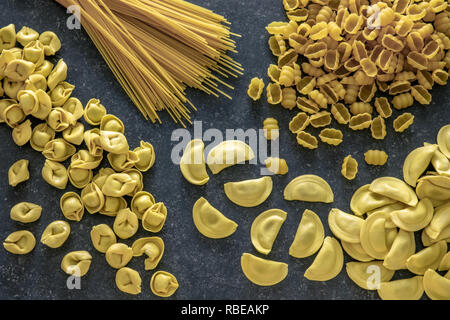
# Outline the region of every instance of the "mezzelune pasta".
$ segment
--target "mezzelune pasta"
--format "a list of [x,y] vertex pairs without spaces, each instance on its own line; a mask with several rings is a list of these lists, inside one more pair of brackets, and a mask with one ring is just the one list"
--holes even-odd
[[[347,125],[354,130],[362,130],[370,128],[373,139],[382,139],[386,136],[384,119],[392,116],[392,106],[398,110],[412,106],[414,101],[426,105],[430,103],[432,98],[430,91],[435,84],[444,85],[448,82],[450,40],[448,3],[442,0],[424,1],[372,1],[362,0],[340,1],[293,1],[282,2],[289,22],[272,22],[265,28],[270,35],[269,44],[272,53],[278,57],[278,63],[270,65],[268,74],[271,81],[268,86],[268,101],[272,104],[282,103],[284,108],[293,109],[292,101],[294,97],[292,88],[296,89],[296,104],[299,109],[308,115],[308,121],[304,115],[291,119],[290,130],[298,136],[299,131],[308,130],[305,125],[328,127],[326,122],[317,123],[316,117],[323,112],[331,111],[334,119],[340,124]],[[314,145],[311,133],[305,132],[300,136],[301,145],[307,147]],[[289,94],[289,98],[285,99],[284,93]]]

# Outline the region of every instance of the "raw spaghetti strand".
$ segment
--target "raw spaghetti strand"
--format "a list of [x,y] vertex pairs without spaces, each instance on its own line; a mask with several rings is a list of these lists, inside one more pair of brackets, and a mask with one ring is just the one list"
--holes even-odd
[[122,87],[130,98],[147,120],[162,123],[156,112],[166,110],[174,121],[185,126],[184,121],[190,122],[190,109],[197,110],[185,95],[186,87],[196,88],[214,96],[224,95],[231,100],[231,96],[221,90],[220,85],[233,90],[233,87],[217,77],[236,77],[244,73],[242,66],[227,55],[227,52],[235,52],[235,41],[229,37],[240,36],[230,32],[229,23],[224,17],[197,5],[181,0],[54,0],[66,7],[74,5],[80,7],[81,23]]

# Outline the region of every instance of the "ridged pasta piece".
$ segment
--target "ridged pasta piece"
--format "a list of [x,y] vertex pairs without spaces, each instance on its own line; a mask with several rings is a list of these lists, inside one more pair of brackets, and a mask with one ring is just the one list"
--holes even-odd
[[364,22],[364,21],[363,17],[355,13],[351,13],[345,20],[343,24],[343,28],[347,33],[352,34],[356,34],[361,28]]
[[389,87],[389,94],[391,95],[395,95],[407,92],[411,90],[411,85],[409,81],[394,81]]
[[419,70],[426,70],[428,66],[428,60],[424,54],[415,51],[411,51],[413,52],[408,53],[407,58],[408,63],[413,67]]
[[276,140],[279,136],[279,128],[278,121],[274,118],[266,118],[263,123],[263,130],[265,138],[269,140]]
[[413,105],[414,101],[413,97],[412,97],[411,93],[404,93],[394,97],[392,100],[392,104],[395,109],[399,110],[407,108]]
[[297,133],[297,135],[296,139],[298,144],[304,147],[313,150],[311,149],[315,149],[318,147],[318,143],[317,138],[310,134],[304,131],[301,131]]
[[396,118],[393,122],[393,127],[396,132],[402,132],[404,131],[411,126],[414,120],[414,116],[410,113],[406,112]]
[[404,44],[402,40],[391,34],[385,34],[382,39],[382,45],[387,49],[394,52],[399,52],[403,50],[404,46]]
[[334,80],[330,82],[330,85],[336,93],[340,99],[343,99],[345,95],[346,91],[344,87],[339,81],[335,80]]
[[297,8],[297,9],[289,11],[286,14],[289,20],[298,22],[302,22],[307,20],[309,13],[308,15],[308,10],[305,8]]
[[399,81],[404,81],[413,82],[415,79],[416,81],[416,74],[413,73],[415,72],[409,71],[402,71],[404,72],[397,73],[395,76],[394,80]]
[[358,171],[358,163],[351,155],[347,155],[344,159],[342,166],[341,173],[345,178],[349,180],[353,180],[356,176]]
[[389,102],[387,98],[385,97],[376,97],[375,100],[374,104],[378,114],[384,118],[389,118],[392,114],[392,110]]
[[432,75],[429,71],[423,70],[418,70],[416,74],[416,76],[418,83],[424,87],[426,89],[431,90],[434,84],[434,81]]
[[436,83],[440,85],[445,85],[447,84],[448,76],[449,76],[447,72],[441,69],[437,69],[432,72],[432,78],[434,81]]
[[300,93],[306,95],[312,91],[316,85],[316,78],[309,76],[305,76],[307,77],[304,77],[298,82],[296,86],[297,90]]
[[355,102],[350,105],[350,112],[354,115],[355,115],[363,113],[367,113],[371,114],[373,110],[373,108],[369,103],[363,102]]
[[331,8],[327,6],[323,6],[319,11],[316,17],[316,21],[317,23],[321,22],[325,22],[328,23],[333,13],[332,9]]
[[309,122],[311,125],[312,126],[316,128],[328,126],[331,122],[331,116],[330,112],[326,111],[322,111],[311,115],[309,118]]
[[371,133],[373,138],[376,139],[381,140],[379,139],[384,139],[387,133],[386,131],[386,127],[384,118],[380,116],[376,116],[372,121],[371,126]]
[[266,89],[267,95],[267,100],[269,104],[276,104],[281,103],[283,97],[282,96],[282,91],[280,85],[277,83],[269,83]]
[[285,53],[286,51],[286,45],[285,41],[281,35],[277,34],[272,36],[270,36],[268,41],[269,47],[271,51],[274,56],[279,56]]
[[323,42],[316,42],[307,46],[303,55],[309,59],[313,59],[317,58],[324,57],[327,52],[327,44]]
[[247,92],[249,97],[251,98],[255,101],[259,100],[263,91],[264,87],[264,83],[262,79],[255,77],[253,78],[252,78]]
[[283,88],[282,91],[282,95],[281,106],[285,108],[291,110],[297,105],[296,102],[296,90],[290,87],[286,88]]
[[427,105],[430,104],[432,97],[428,90],[423,87],[424,86],[418,85],[416,85],[411,88],[411,94],[414,98],[417,101],[421,104],[423,105]]
[[308,93],[308,97],[313,101],[321,108],[327,109],[327,100],[325,96],[317,90],[314,90]]
[[370,114],[368,113],[363,113],[351,117],[349,121],[349,125],[350,129],[355,130],[361,130],[369,128],[371,126],[372,118]]
[[339,66],[339,53],[334,49],[327,51],[324,60],[324,65],[327,69],[335,71]]
[[310,63],[307,63],[305,62],[301,64],[303,72],[312,77],[319,77],[325,74],[323,70],[322,69],[313,67]]
[[298,0],[283,0],[283,5],[285,10],[288,11],[294,10],[298,8],[300,4]]
[[317,86],[319,86],[319,87],[336,79],[337,78],[336,74],[332,73],[328,73],[321,76],[316,79]]
[[313,101],[305,97],[298,97],[296,101],[297,107],[301,110],[310,114],[312,114],[317,113],[320,109],[320,107]]
[[343,140],[343,134],[341,130],[330,128],[326,128],[322,129],[319,135],[319,139],[320,138],[322,142],[335,146],[339,145]]
[[375,165],[379,166],[383,165],[387,162],[388,156],[385,151],[381,150],[368,150],[368,151],[364,153],[364,158],[366,163],[370,165]]
[[324,95],[327,101],[327,104],[333,104],[337,103],[340,99],[340,98],[333,88],[328,84],[326,84],[319,87],[319,92]]
[[289,87],[293,85],[294,83],[294,71],[293,67],[285,65],[281,69],[279,79],[279,84],[285,86],[285,87]]
[[267,71],[267,74],[272,81],[276,83],[279,83],[279,79],[281,71],[281,70],[277,65],[271,64],[270,64]]
[[336,121],[341,124],[347,124],[350,120],[351,116],[349,111],[345,105],[341,103],[338,103],[331,106],[331,112]]
[[294,33],[289,36],[288,42],[291,48],[292,48],[299,54],[304,54],[307,46],[313,43],[313,41],[308,39],[304,36],[300,34],[296,33]]
[[359,85],[355,84],[348,84],[346,87],[346,93],[344,97],[344,99],[345,103],[350,104],[356,102],[356,100],[357,100],[360,87]]
[[433,24],[436,31],[443,32],[448,32],[449,25],[450,23],[450,19],[448,13],[444,12],[440,12],[442,13],[437,14],[435,18],[435,20]]
[[309,36],[311,40],[317,40],[325,38],[328,34],[327,22],[318,22],[312,26]]
[[284,65],[288,65],[293,63],[297,61],[298,55],[298,53],[293,49],[289,49],[283,54],[278,57],[278,65],[281,69]]
[[309,116],[304,112],[300,112],[295,116],[293,117],[289,123],[289,129],[292,133],[296,134],[297,132],[302,131],[309,125]]

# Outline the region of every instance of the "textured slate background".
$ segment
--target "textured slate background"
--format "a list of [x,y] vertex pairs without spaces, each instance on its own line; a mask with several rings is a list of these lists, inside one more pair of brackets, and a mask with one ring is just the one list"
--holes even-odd
[[[352,193],[359,187],[377,177],[387,175],[401,177],[402,162],[407,153],[424,142],[434,142],[438,129],[443,125],[450,123],[450,103],[448,87],[436,87],[433,91],[433,103],[426,108],[416,104],[408,110],[416,116],[415,124],[403,134],[396,134],[392,128],[392,118],[387,120],[388,134],[385,140],[375,142],[367,131],[353,132],[336,124],[344,133],[344,141],[337,149],[323,144],[315,151],[306,150],[297,145],[295,138],[288,130],[288,122],[296,112],[269,105],[263,100],[253,104],[245,94],[250,79],[255,76],[264,77],[267,83],[266,69],[273,59],[267,46],[268,36],[263,28],[272,21],[284,21],[285,17],[281,2],[272,0],[224,1],[193,1],[224,15],[232,23],[231,30],[242,35],[237,41],[239,54],[232,55],[245,67],[245,76],[228,81],[234,88],[232,101],[222,97],[218,99],[194,90],[188,90],[188,96],[199,110],[192,115],[194,120],[202,121],[203,129],[214,128],[224,131],[228,128],[259,129],[266,117],[272,116],[280,121],[280,153],[290,166],[287,176],[274,176],[274,190],[266,202],[255,208],[241,208],[231,203],[222,192],[224,182],[259,177],[261,165],[245,165],[232,167],[211,178],[209,183],[201,187],[190,185],[170,159],[171,152],[176,143],[171,141],[172,131],[178,128],[164,113],[160,114],[164,125],[154,125],[145,121],[126,96],[84,30],[67,30],[65,9],[50,0],[3,0],[0,6],[0,25],[15,24],[18,31],[24,24],[41,32],[51,30],[57,33],[64,45],[56,57],[63,57],[69,68],[68,81],[77,87],[73,95],[85,103],[92,97],[98,97],[111,113],[118,116],[124,121],[129,142],[134,148],[142,138],[154,144],[157,157],[156,165],[144,175],[145,189],[153,193],[157,200],[166,203],[169,212],[165,226],[159,234],[165,241],[166,251],[158,269],[172,272],[179,280],[180,288],[172,298],[177,299],[378,299],[377,293],[358,288],[347,276],[344,269],[337,278],[327,282],[310,282],[302,274],[315,258],[295,259],[287,253],[304,209],[312,209],[322,217],[327,235],[331,235],[326,222],[329,209],[334,206],[347,211]],[[0,299],[159,299],[150,292],[149,283],[152,273],[143,271],[143,258],[133,259],[129,266],[139,271],[143,279],[142,294],[136,297],[127,295],[116,289],[114,281],[115,271],[108,266],[103,256],[92,247],[89,235],[92,226],[101,223],[113,224],[113,218],[86,213],[81,223],[70,222],[72,232],[68,240],[60,249],[50,249],[38,243],[34,251],[26,256],[15,256],[0,248]],[[38,240],[45,227],[52,221],[63,218],[59,208],[59,199],[63,191],[52,188],[41,179],[40,172],[45,158],[28,146],[18,147],[12,141],[10,128],[3,124],[0,128],[1,149],[0,156],[0,212],[2,216],[0,226],[0,240],[4,240],[9,233],[20,229],[31,230]],[[275,207],[288,211],[288,217],[279,234],[268,258],[289,263],[289,274],[283,282],[273,287],[258,287],[249,282],[241,272],[240,257],[243,252],[255,253],[250,240],[250,228],[253,220],[260,212]],[[208,239],[199,234],[192,223],[191,212],[192,205],[200,196],[204,196],[221,211],[240,225],[231,237],[221,240]],[[318,174],[329,182],[335,193],[335,202],[331,204],[313,204],[283,201],[282,191],[287,183],[296,176],[307,173]],[[66,285],[67,276],[60,268],[61,258],[71,250],[88,250],[94,257],[89,273],[81,280],[81,290],[67,290]],[[44,206],[43,214],[38,222],[26,225],[9,220],[9,209],[19,201],[31,201]],[[15,188],[8,186],[7,171],[12,163],[21,158],[29,159],[31,179]],[[362,154],[370,148],[386,149],[390,159],[384,167],[371,167],[365,164]],[[351,183],[340,175],[341,160],[350,153],[360,163],[358,176]],[[149,234],[141,229],[133,239]],[[407,276],[409,272],[397,272],[396,278]]]

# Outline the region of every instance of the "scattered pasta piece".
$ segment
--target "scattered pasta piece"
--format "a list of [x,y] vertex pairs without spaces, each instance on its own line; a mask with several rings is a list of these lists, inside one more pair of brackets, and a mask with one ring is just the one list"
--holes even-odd
[[265,138],[269,140],[276,140],[279,136],[279,130],[278,121],[274,118],[266,118],[263,123],[263,130]]
[[358,171],[358,164],[356,160],[350,155],[349,155],[344,158],[344,159],[341,172],[344,177],[349,180],[353,180],[355,178]]
[[286,263],[260,258],[248,253],[243,253],[241,257],[241,267],[244,274],[251,282],[257,285],[262,286],[272,286],[284,280],[288,273],[288,266]]
[[237,182],[228,182],[224,184],[224,190],[227,198],[237,205],[245,207],[254,207],[259,205],[265,201],[268,197],[272,191],[273,183],[271,177],[267,176],[258,179],[254,179],[241,181]]
[[370,165],[382,166],[382,165],[386,164],[387,160],[388,160],[388,156],[385,151],[381,150],[368,150],[368,151],[364,153],[364,158],[366,163]]
[[288,173],[288,167],[286,162],[285,159],[272,157],[269,157],[264,161],[267,169],[271,172],[275,174],[278,174],[283,175],[287,173]]
[[278,234],[280,229],[286,218],[287,213],[282,210],[278,209],[271,209],[265,211],[257,216],[253,222],[251,228],[251,241],[257,251],[263,254],[269,254],[272,248],[274,242]]
[[255,101],[259,100],[262,94],[264,87],[264,83],[262,79],[258,78],[254,77],[256,78],[252,78],[247,91],[249,97],[254,101]]
[[320,177],[316,175],[302,175],[295,178],[285,187],[284,192],[284,199],[290,201],[294,200],[310,202],[318,202],[331,203],[334,201],[334,197],[332,189],[326,181]]
[[414,117],[411,113],[405,112],[396,118],[393,122],[393,126],[395,131],[398,132],[402,132],[409,128],[413,123],[414,119]]

